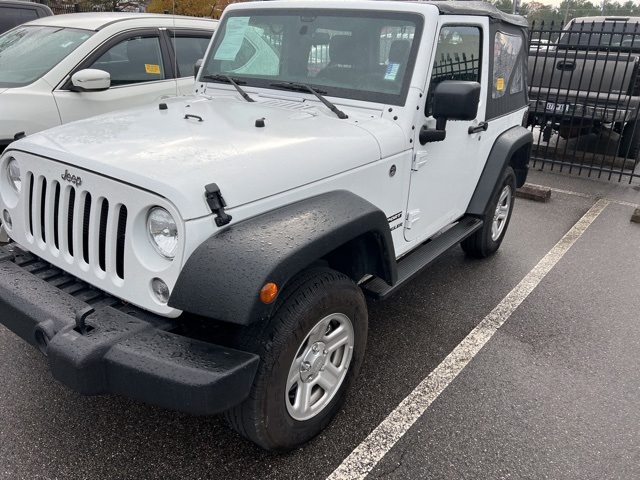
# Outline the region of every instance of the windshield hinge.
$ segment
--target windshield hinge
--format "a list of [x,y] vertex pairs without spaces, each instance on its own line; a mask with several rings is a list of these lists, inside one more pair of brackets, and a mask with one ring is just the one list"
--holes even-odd
[[405,228],[407,229],[411,229],[414,224],[419,220],[421,211],[419,210],[421,209],[415,209],[408,212],[406,217],[405,224]]
[[416,151],[412,164],[412,171],[417,171],[424,165],[425,165],[428,159],[427,152],[425,151],[418,151],[417,153]]
[[224,209],[227,205],[222,196],[219,187],[214,183],[205,186],[205,198],[212,212],[216,214],[215,221],[216,225],[219,227],[226,225],[232,220],[232,216],[225,213]]

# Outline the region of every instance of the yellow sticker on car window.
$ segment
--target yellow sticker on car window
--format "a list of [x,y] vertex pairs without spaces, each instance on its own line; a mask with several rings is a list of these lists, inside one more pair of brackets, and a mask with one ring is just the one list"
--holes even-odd
[[504,90],[504,78],[500,77],[501,78],[497,78],[496,88],[499,92],[500,91]]
[[145,64],[145,67],[146,73],[151,74],[160,74],[160,67],[159,65],[151,64]]

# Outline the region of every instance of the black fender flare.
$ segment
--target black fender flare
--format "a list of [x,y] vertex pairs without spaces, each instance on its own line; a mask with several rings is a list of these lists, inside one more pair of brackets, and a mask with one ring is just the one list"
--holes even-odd
[[514,158],[514,154],[523,147],[527,147],[526,152],[515,159],[514,170],[516,174],[516,183],[519,188],[525,183],[527,174],[529,157],[533,140],[532,132],[521,126],[516,126],[502,133],[496,140],[491,150],[477,186],[467,208],[467,215],[479,217],[484,217],[491,199],[499,187],[498,182],[506,168]]
[[367,239],[367,253],[378,257],[372,262],[374,271],[366,272],[382,278],[390,284],[395,283],[397,276],[394,248],[386,215],[374,205],[351,192],[341,190],[326,193],[296,202],[228,226],[211,236],[196,249],[186,262],[170,297],[169,306],[188,312],[223,321],[244,325],[266,318],[272,313],[275,302],[264,304],[259,299],[260,290],[268,282],[276,283],[280,293],[288,281],[300,271],[339,248],[364,235]]

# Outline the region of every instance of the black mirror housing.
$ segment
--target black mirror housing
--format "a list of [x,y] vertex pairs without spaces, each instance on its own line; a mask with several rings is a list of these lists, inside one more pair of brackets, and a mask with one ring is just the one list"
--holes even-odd
[[444,118],[448,120],[472,120],[476,118],[480,96],[480,91],[481,87],[479,83],[470,81],[456,81],[449,80],[441,82],[437,85],[434,91],[433,106],[433,115],[435,119]]
[[477,115],[481,87],[478,82],[464,81],[454,81],[448,80],[440,83],[435,87],[434,91],[432,112],[433,116],[436,120],[436,129],[431,129],[425,126],[422,127],[419,133],[419,140],[421,145],[428,143],[441,141],[446,138],[446,133],[445,129],[447,120],[474,120]]

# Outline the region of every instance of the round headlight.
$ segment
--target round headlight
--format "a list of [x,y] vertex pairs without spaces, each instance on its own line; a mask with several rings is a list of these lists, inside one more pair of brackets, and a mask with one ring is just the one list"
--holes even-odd
[[178,234],[176,222],[169,212],[163,208],[159,207],[155,207],[150,210],[147,220],[147,226],[149,238],[151,243],[159,254],[168,259],[173,259],[177,251],[178,243]]
[[15,192],[19,194],[21,190],[21,173],[17,161],[11,157],[7,165],[7,177],[10,185]]

